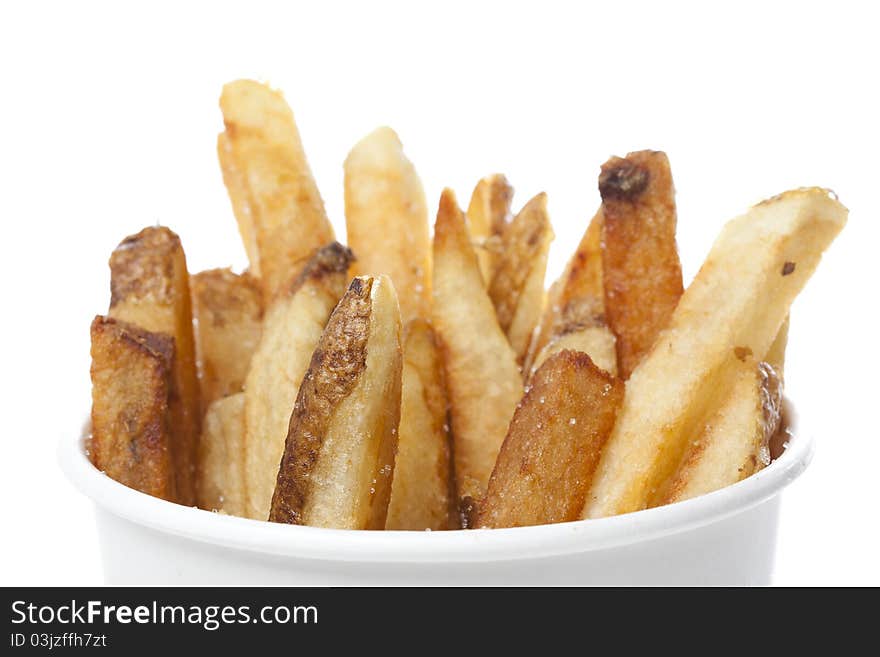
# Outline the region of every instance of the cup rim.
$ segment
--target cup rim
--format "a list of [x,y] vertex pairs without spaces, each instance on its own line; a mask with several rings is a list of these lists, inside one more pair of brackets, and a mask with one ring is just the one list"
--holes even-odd
[[279,524],[219,514],[162,500],[124,486],[97,470],[86,456],[82,434],[72,441],[67,435],[58,442],[59,465],[71,483],[101,509],[133,523],[163,533],[210,545],[265,555],[338,562],[480,562],[537,558],[587,552],[640,543],[705,526],[745,511],[775,496],[807,468],[814,452],[814,440],[801,431],[798,415],[786,398],[784,406],[790,438],[783,453],[766,468],[731,486],[685,501],[611,517],[527,527],[444,531],[377,531],[334,529]]

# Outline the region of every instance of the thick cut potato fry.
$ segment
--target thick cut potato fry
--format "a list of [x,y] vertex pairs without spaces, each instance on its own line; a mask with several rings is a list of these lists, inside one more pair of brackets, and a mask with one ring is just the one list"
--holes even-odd
[[470,241],[464,216],[458,206],[453,192],[447,189],[441,195],[434,236],[433,321],[443,352],[451,415],[454,445],[454,466],[458,498],[480,499],[483,495],[516,405],[522,394],[523,384],[516,357],[497,321],[492,303],[483,284],[476,255]]
[[201,394],[202,409],[206,412],[208,407],[213,401],[241,391],[249,368],[251,358],[261,337],[263,309],[260,290],[256,281],[248,274],[236,275],[228,269],[214,269],[201,272],[191,277],[192,303],[197,361]]
[[245,516],[244,465],[244,394],[239,392],[213,402],[206,411],[203,424],[203,430],[200,446],[200,471],[199,506],[206,510],[219,511],[230,515]]
[[788,327],[787,318],[763,362],[759,362],[744,350],[739,352],[733,386],[720,408],[713,412],[693,443],[689,445],[679,470],[666,486],[655,496],[652,506],[681,501],[723,488],[747,477],[771,463],[770,442],[780,427],[782,408],[782,374]]
[[552,357],[536,371],[530,388],[517,408],[491,477],[486,497],[477,507],[475,526],[496,528],[544,524],[577,520],[581,513],[600,454],[611,432],[623,395],[623,383],[594,365],[586,353],[563,351]]
[[334,239],[333,229],[327,218],[322,200],[309,167],[292,112],[281,94],[265,85],[251,80],[238,80],[224,85],[220,100],[225,129],[219,136],[217,148],[220,164],[249,260],[251,272],[259,278],[267,304],[280,291],[285,290],[313,252]]
[[667,157],[663,152],[640,151],[623,158],[612,158],[603,165],[599,180],[599,190],[602,197],[603,232],[602,245],[603,278],[607,323],[617,338],[618,372],[623,379],[627,379],[635,367],[652,345],[657,335],[666,325],[683,291],[681,268],[675,240],[676,214],[673,183]]
[[612,375],[616,375],[617,364],[616,360],[615,337],[606,326],[591,326],[577,329],[562,334],[548,342],[535,358],[529,374],[529,378],[533,377],[535,372],[548,358],[565,350],[582,352],[590,356],[596,366]]
[[400,140],[392,129],[382,126],[353,146],[344,164],[345,209],[348,244],[359,257],[352,267],[352,275],[373,275],[386,274],[391,277],[400,300],[402,321],[406,322],[415,317],[429,316],[430,286],[430,245],[428,215],[423,187],[414,167],[404,154]]
[[170,446],[175,479],[175,500],[187,506],[196,504],[197,463],[201,416],[195,352],[189,280],[184,252],[178,236],[165,227],[150,227],[123,240],[110,257],[111,299],[109,313],[111,317],[133,324],[151,332],[169,335],[174,339],[174,394],[170,400],[172,440]]
[[575,252],[569,260],[563,273],[551,287],[541,319],[532,339],[523,371],[530,376],[548,356],[565,349],[571,349],[586,352],[596,365],[613,375],[617,373],[616,339],[606,324],[605,314],[601,251],[602,216],[601,209],[592,219]]
[[318,250],[285,295],[279,295],[265,314],[262,337],[251,362],[245,385],[245,449],[246,515],[251,518],[265,520],[268,516],[279,466],[288,432],[288,425],[300,385],[307,370],[314,350],[333,310],[345,290],[348,270],[353,259],[351,251],[337,242]]
[[98,315],[91,324],[91,370],[92,390],[91,437],[89,443],[89,456],[94,465],[114,480],[142,492],[174,502],[174,479],[170,455],[169,398],[174,390],[173,371],[174,343],[168,335],[151,333],[133,325]]
[[719,406],[736,378],[738,355],[767,353],[785,319],[791,304],[819,263],[822,253],[846,223],[847,211],[827,190],[811,188],[788,192],[760,204],[725,226],[698,274],[681,299],[667,327],[629,379],[620,415],[599,465],[583,516],[593,518],[639,510],[648,506],[661,484],[674,474],[690,439],[713,410]]
[[354,279],[330,319],[314,354],[294,407],[271,508],[269,521],[325,527],[356,529],[384,529],[392,483],[400,412],[401,376],[400,315],[395,291],[389,277],[359,277]]
[[484,283],[488,286],[492,279],[497,258],[501,250],[501,238],[510,219],[510,209],[513,196],[513,189],[509,184],[505,176],[497,173],[480,179],[473,192],[467,210],[468,228],[476,250]]
[[425,321],[416,319],[408,324],[405,332],[402,377],[401,410],[398,447],[386,526],[390,530],[438,530],[458,528],[457,507],[454,503],[450,435],[447,416],[447,401],[441,357],[431,326]]
[[488,289],[501,328],[506,334],[520,364],[525,359],[532,333],[540,318],[544,299],[544,281],[550,244],[554,236],[546,208],[547,200],[546,194],[540,193],[528,202],[506,227],[501,237],[502,247],[496,258],[494,273]]

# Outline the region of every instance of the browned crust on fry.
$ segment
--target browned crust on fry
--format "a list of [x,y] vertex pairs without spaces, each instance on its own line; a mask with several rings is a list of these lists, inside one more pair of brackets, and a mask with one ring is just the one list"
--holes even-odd
[[148,332],[128,323],[97,315],[91,325],[92,431],[90,441],[90,459],[95,466],[120,483],[145,493],[167,500],[174,500],[174,482],[169,453],[169,431],[168,402],[173,390],[172,368],[174,357],[174,342],[169,336]]
[[356,258],[352,250],[337,241],[333,241],[317,250],[310,256],[306,265],[294,278],[288,289],[288,295],[292,296],[307,282],[313,280],[320,280],[331,274],[338,273],[346,273]]
[[530,388],[518,406],[491,477],[486,495],[469,520],[479,527],[511,527],[571,521],[579,518],[604,445],[610,435],[623,395],[623,383],[595,366],[585,353],[564,350],[548,359],[536,372]]
[[305,483],[319,458],[324,436],[336,405],[351,393],[366,365],[366,352],[372,303],[370,295],[373,279],[355,278],[335,309],[312,357],[309,369],[301,385],[292,414],[269,517],[270,521],[291,524],[303,524],[303,511],[309,490]]
[[471,236],[474,240],[485,284],[488,286],[492,279],[498,257],[502,249],[501,238],[510,220],[510,209],[514,191],[505,176],[501,174],[495,174],[482,178],[475,187],[466,213]]
[[652,345],[658,333],[667,323],[683,291],[681,268],[675,241],[676,215],[673,184],[667,156],[662,152],[640,151],[623,158],[614,157],[603,165],[599,180],[603,218],[602,254],[605,312],[608,324],[617,338],[618,368],[621,377],[626,379]]
[[171,414],[170,429],[173,437],[170,446],[175,479],[175,500],[184,505],[196,504],[198,444],[200,433],[200,393],[197,375],[190,288],[185,256],[179,237],[167,228],[154,225],[124,239],[110,257],[111,295],[110,316],[136,325],[148,331],[168,334],[175,342],[174,377],[174,391],[169,401]]

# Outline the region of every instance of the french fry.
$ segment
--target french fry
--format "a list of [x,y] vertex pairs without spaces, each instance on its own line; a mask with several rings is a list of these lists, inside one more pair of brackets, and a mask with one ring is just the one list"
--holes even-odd
[[202,438],[200,444],[200,470],[199,505],[202,509],[217,511],[236,516],[245,516],[244,463],[244,394],[240,392],[215,400],[208,408],[204,417]]
[[491,281],[495,268],[495,262],[501,249],[501,237],[510,219],[510,208],[514,190],[509,184],[505,176],[497,173],[480,179],[473,191],[466,214],[470,234],[476,250],[484,283],[488,286]]
[[782,371],[788,324],[787,318],[764,360],[760,363],[752,355],[741,351],[735,364],[737,370],[733,385],[719,409],[713,412],[693,443],[688,446],[681,466],[675,475],[654,497],[652,506],[686,500],[725,487],[746,478],[769,464],[771,460],[770,441],[781,425]]
[[541,319],[532,339],[524,368],[528,376],[550,355],[566,348],[583,351],[589,355],[596,365],[608,372],[617,375],[616,339],[606,324],[602,267],[601,239],[602,235],[602,214],[600,209],[592,219],[574,254],[570,258],[562,275],[551,287]]
[[447,416],[447,400],[440,353],[430,324],[423,320],[415,319],[407,325],[404,337],[401,406],[398,446],[391,494],[385,528],[391,530],[440,530],[458,528],[458,519],[453,487],[450,436]]
[[249,260],[251,272],[259,279],[267,303],[278,293],[286,289],[314,251],[334,239],[333,229],[327,218],[322,200],[309,167],[292,112],[281,94],[265,85],[251,80],[238,80],[224,85],[220,100],[225,129],[218,137],[217,151],[222,171]]
[[679,302],[668,325],[628,381],[620,415],[600,461],[583,515],[588,519],[646,509],[661,486],[675,471],[691,438],[713,410],[719,407],[736,378],[738,355],[768,353],[794,299],[818,265],[821,255],[846,223],[847,211],[826,189],[810,188],[788,192],[757,205],[725,226],[699,272]]
[[213,401],[241,391],[250,365],[251,358],[260,339],[263,312],[260,288],[255,280],[248,274],[237,275],[227,269],[215,269],[197,273],[190,278],[195,342],[202,408],[206,410]]
[[537,355],[529,372],[529,378],[533,377],[535,372],[548,358],[565,350],[569,350],[582,352],[590,356],[596,366],[612,375],[616,375],[616,353],[614,336],[606,326],[587,326],[566,332],[552,339]]
[[623,158],[612,158],[603,165],[599,180],[599,190],[602,197],[603,232],[602,245],[603,280],[605,295],[605,313],[608,324],[617,339],[618,373],[626,380],[667,323],[683,291],[681,269],[675,238],[676,214],[673,183],[667,157],[663,152],[640,151]]
[[506,334],[520,364],[524,361],[533,331],[540,317],[544,299],[544,281],[549,248],[554,236],[546,208],[547,196],[542,192],[530,200],[506,227],[501,237],[501,249],[496,258],[494,272],[488,290],[501,328]]
[[353,275],[390,275],[399,296],[402,320],[406,322],[415,317],[429,316],[430,284],[430,243],[427,207],[421,182],[412,164],[405,156],[399,138],[392,129],[382,126],[353,146],[345,161],[344,168],[345,211],[349,246],[360,256],[351,269]]
[[551,357],[536,372],[530,388],[517,408],[491,477],[486,497],[477,507],[475,526],[492,528],[524,526],[577,520],[582,510],[602,449],[610,434],[623,396],[623,383],[594,365],[585,353],[565,350]]
[[515,354],[498,323],[492,303],[483,284],[478,261],[469,237],[464,216],[457,204],[454,193],[447,189],[441,196],[434,233],[433,306],[433,323],[438,335],[443,353],[454,441],[453,451],[457,493],[460,500],[464,498],[480,499],[483,495],[514,410],[522,394],[523,385]]
[[136,325],[149,332],[166,334],[174,339],[174,393],[170,400],[171,456],[175,479],[175,500],[189,506],[196,504],[197,462],[201,415],[196,367],[190,292],[185,256],[178,236],[165,227],[150,227],[123,240],[110,257],[111,287],[110,317]]
[[354,279],[332,315],[316,349],[295,403],[268,520],[282,523],[353,529],[384,529],[393,476],[400,408],[402,358],[401,354],[399,305],[390,279],[384,275],[377,277],[359,277]]
[[279,466],[288,432],[288,425],[300,385],[309,366],[310,359],[333,309],[345,291],[348,270],[353,259],[352,251],[335,242],[318,250],[287,291],[279,295],[265,314],[262,337],[252,359],[245,385],[245,462],[246,516],[264,521],[268,516]]
[[98,315],[91,324],[92,390],[91,437],[89,443],[89,456],[94,465],[116,481],[147,494],[171,501],[175,499],[175,484],[170,456],[171,435],[169,417],[169,399],[174,389],[173,372],[174,342],[168,335],[151,333],[133,325]]

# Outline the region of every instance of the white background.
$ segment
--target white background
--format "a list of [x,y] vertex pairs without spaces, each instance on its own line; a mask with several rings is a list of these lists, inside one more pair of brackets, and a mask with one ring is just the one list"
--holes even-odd
[[107,258],[118,240],[148,224],[166,223],[182,236],[191,269],[246,264],[215,157],[215,136],[222,126],[217,101],[223,82],[242,76],[261,78],[283,89],[296,114],[312,167],[337,230],[343,235],[341,163],[353,142],[381,123],[395,127],[423,179],[432,209],[443,185],[455,188],[463,204],[479,176],[502,170],[517,188],[516,205],[546,189],[557,235],[549,275],[555,277],[598,204],[595,176],[607,156],[650,147],[669,153],[678,194],[680,249],[688,281],[723,222],[766,196],[804,184],[832,187],[851,210],[850,222],[793,308],[787,372],[788,390],[820,444],[813,465],[784,495],[776,579],[779,584],[879,584],[877,371],[880,108],[876,94],[880,50],[872,17],[846,3],[774,5],[605,2],[596,8],[568,3],[458,3],[448,1],[429,4],[332,3],[144,5],[4,3],[0,16],[0,206],[2,217],[3,456],[0,462],[2,526],[0,584],[81,584],[102,582],[91,505],[63,480],[55,460],[56,442],[74,437],[89,409],[88,322],[109,303]]

